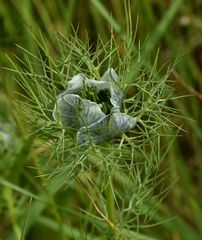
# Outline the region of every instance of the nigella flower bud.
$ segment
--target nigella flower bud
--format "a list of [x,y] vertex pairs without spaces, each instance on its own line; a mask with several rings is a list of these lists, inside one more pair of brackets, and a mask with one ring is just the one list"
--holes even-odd
[[58,99],[53,112],[53,117],[56,121],[59,112],[61,124],[65,127],[70,127],[77,130],[77,143],[88,143],[91,141],[96,144],[102,142],[110,140],[135,127],[136,122],[136,118],[131,117],[124,113],[120,112],[123,102],[123,92],[119,86],[119,80],[115,70],[110,68],[105,72],[103,76],[99,81],[86,78],[84,74],[79,74],[73,77],[71,81],[68,81],[67,90],[58,96]]
[[9,134],[9,133],[0,128],[0,156],[5,156],[5,154],[7,154],[13,147],[13,142],[10,135]]

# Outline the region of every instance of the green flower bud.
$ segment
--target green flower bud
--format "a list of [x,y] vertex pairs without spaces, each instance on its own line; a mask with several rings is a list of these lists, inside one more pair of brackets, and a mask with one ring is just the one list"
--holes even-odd
[[136,122],[136,118],[131,117],[124,113],[120,112],[123,102],[123,92],[119,86],[119,79],[114,69],[109,68],[99,81],[86,78],[84,74],[79,74],[73,77],[72,80],[68,82],[67,90],[58,96],[57,105],[54,109],[53,113],[53,117],[56,121],[58,116],[57,107],[60,116],[60,120],[63,126],[73,128],[77,130],[77,143],[88,143],[91,141],[96,144],[110,140],[135,127]]

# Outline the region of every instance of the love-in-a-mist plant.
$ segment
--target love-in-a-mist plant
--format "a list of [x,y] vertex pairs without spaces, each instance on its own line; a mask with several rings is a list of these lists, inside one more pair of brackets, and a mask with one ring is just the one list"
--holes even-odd
[[[70,225],[75,230],[83,232],[78,239],[154,239],[145,235],[145,228],[152,225],[152,219],[159,203],[168,191],[168,187],[163,188],[164,173],[159,171],[160,162],[164,159],[175,136],[170,135],[169,129],[177,127],[172,122],[172,117],[177,116],[176,112],[169,104],[173,90],[169,79],[172,71],[172,66],[165,71],[165,67],[158,69],[158,51],[153,61],[141,46],[137,48],[132,28],[128,27],[122,36],[122,40],[116,40],[116,36],[112,33],[108,42],[103,42],[101,36],[91,47],[88,37],[81,41],[76,34],[70,35],[59,33],[55,34],[54,46],[44,37],[31,34],[36,43],[35,51],[30,52],[20,47],[24,54],[24,58],[11,59],[13,66],[12,70],[19,85],[19,92],[18,103],[27,119],[30,130],[39,146],[41,155],[41,168],[47,176],[47,184],[53,195],[57,194],[62,189],[68,192],[68,189],[74,189],[74,194],[68,198],[72,199],[71,205],[61,206],[68,209],[68,221],[64,224]],[[69,235],[70,239],[75,239],[71,231],[64,233]],[[43,166],[45,156],[49,160]],[[169,134],[169,138],[164,137]]]

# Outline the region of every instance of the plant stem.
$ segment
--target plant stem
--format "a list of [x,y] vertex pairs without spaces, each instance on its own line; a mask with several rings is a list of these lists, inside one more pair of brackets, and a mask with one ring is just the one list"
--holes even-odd
[[[106,195],[107,212],[109,221],[113,224],[117,223],[116,222],[116,218],[115,205],[114,195],[113,193],[112,182],[110,176],[109,176],[107,180]],[[110,232],[112,234],[116,233],[115,232],[115,229],[111,226],[109,226]]]
[[[117,231],[115,226],[116,224],[116,215],[115,204],[115,200],[113,190],[113,185],[111,177],[108,171],[108,174],[105,179],[106,185],[105,193],[106,195],[106,201],[107,215],[109,222],[107,222],[108,224],[110,235],[115,235],[116,231]],[[99,153],[98,154],[96,147],[95,149],[94,145],[92,146],[93,154],[94,152],[97,157],[97,161],[99,159],[102,159],[102,155],[101,157]],[[98,162],[97,163],[98,165]]]

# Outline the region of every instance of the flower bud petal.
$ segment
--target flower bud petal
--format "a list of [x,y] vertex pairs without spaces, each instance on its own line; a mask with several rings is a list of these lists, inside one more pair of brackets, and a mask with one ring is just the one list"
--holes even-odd
[[[106,116],[105,115],[101,110],[100,106],[97,104],[88,100],[84,99],[83,99],[79,96],[75,94],[62,94],[58,99],[58,110],[60,114],[60,119],[62,124],[66,127],[72,127],[76,129],[78,129],[83,126],[87,126],[92,124],[96,122],[102,118]],[[57,118],[56,105],[53,114],[54,119],[56,120]]]
[[112,114],[109,121],[109,128],[111,129],[112,133],[120,135],[121,134],[126,132],[135,127],[136,123],[136,118],[130,116],[124,113],[116,112]]

